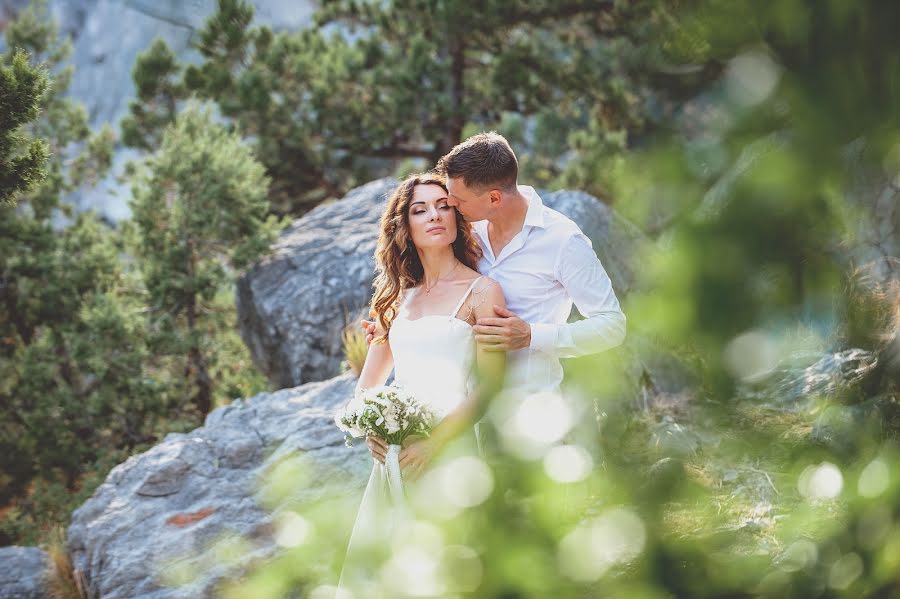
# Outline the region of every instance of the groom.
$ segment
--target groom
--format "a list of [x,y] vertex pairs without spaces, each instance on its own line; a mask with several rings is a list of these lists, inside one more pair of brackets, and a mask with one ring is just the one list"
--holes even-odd
[[[517,184],[518,166],[516,157],[506,138],[494,132],[476,134],[456,146],[439,161],[437,168],[447,179],[449,202],[471,223],[484,255],[478,264],[480,272],[497,280],[506,296],[508,309],[495,307],[496,317],[479,319],[475,327],[476,341],[498,351],[507,351],[507,388],[520,392],[559,391],[564,374],[559,359],[597,353],[617,346],[624,341],[626,320],[607,274],[594,251],[591,242],[572,220],[545,205],[532,187]],[[573,303],[585,318],[577,322],[566,323]]]

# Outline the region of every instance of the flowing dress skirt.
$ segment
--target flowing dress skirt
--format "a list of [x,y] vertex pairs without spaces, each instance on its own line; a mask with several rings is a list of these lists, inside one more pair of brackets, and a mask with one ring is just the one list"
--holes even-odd
[[[335,599],[391,597],[390,584],[386,588],[382,567],[403,544],[405,535],[410,533],[409,527],[419,519],[440,521],[446,517],[446,513],[428,513],[433,509],[441,509],[439,504],[428,500],[429,495],[442,492],[439,486],[448,484],[446,476],[434,476],[455,459],[463,457],[476,458],[480,456],[480,446],[476,429],[470,429],[451,442],[435,458],[418,480],[411,482],[401,480],[398,461],[400,446],[390,445],[385,464],[373,460],[373,467],[361,500],[349,541]],[[457,530],[460,539],[467,537],[471,530]],[[453,521],[468,529],[465,518],[459,518]],[[452,480],[449,484],[465,486],[466,480]]]

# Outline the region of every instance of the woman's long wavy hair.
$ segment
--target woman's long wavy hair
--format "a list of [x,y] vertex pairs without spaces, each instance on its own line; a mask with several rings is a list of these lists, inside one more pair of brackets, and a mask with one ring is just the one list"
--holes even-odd
[[[415,188],[420,185],[436,185],[447,191],[446,184],[443,178],[433,173],[412,174],[401,182],[389,199],[381,220],[380,233],[375,254],[377,273],[374,285],[375,289],[371,305],[373,313],[385,334],[376,337],[375,342],[384,342],[399,307],[399,299],[402,291],[418,285],[423,281],[424,270],[409,230],[409,209]],[[474,237],[469,224],[456,209],[457,236],[452,245],[454,255],[465,265],[475,270],[483,252]]]

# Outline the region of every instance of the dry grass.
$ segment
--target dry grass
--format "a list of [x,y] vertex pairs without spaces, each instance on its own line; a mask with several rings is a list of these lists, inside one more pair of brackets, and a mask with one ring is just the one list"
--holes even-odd
[[343,351],[346,363],[349,369],[357,376],[359,376],[365,362],[368,348],[365,338],[365,331],[358,324],[354,323],[345,328],[342,335]]
[[62,527],[56,527],[51,536],[51,540],[47,547],[48,558],[49,562],[47,574],[47,585],[51,599],[88,599],[85,581],[83,575],[73,567],[65,540],[65,536]]

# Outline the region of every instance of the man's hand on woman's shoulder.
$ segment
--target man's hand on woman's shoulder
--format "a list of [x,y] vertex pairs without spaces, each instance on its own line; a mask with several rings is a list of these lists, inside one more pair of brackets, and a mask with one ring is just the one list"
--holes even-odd
[[369,321],[364,319],[360,321],[360,325],[366,332],[366,341],[367,345],[370,345],[374,339],[375,334],[377,329],[377,323],[374,321]]
[[495,280],[488,278],[489,283],[484,290],[486,295],[476,311],[476,322],[473,328],[476,342],[483,345],[484,349],[491,351],[513,351],[529,347],[531,338],[531,328],[529,324],[507,308],[504,294],[499,284]]
[[479,317],[474,328],[476,342],[485,344],[487,350],[500,351],[513,351],[529,347],[531,340],[531,325],[506,308],[498,305],[493,305],[495,317]]

